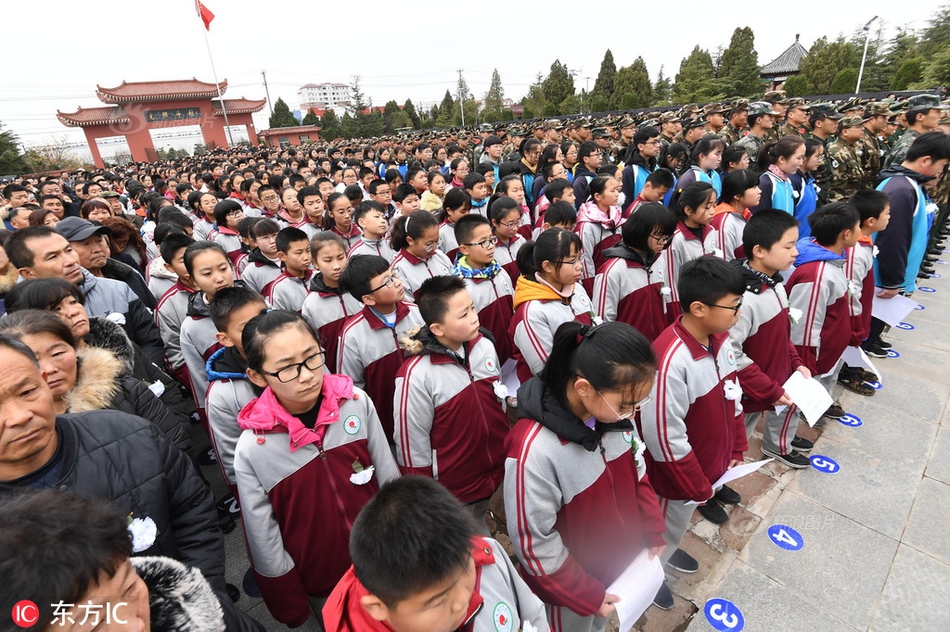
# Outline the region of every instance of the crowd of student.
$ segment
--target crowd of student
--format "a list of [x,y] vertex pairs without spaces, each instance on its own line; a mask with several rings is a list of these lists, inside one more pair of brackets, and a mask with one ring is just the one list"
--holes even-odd
[[[255,585],[274,618],[294,628],[315,619],[327,630],[603,630],[618,598],[605,589],[643,549],[677,572],[695,573],[699,563],[679,546],[697,501],[705,519],[722,525],[740,494],[711,484],[744,458],[751,432],[762,422],[762,452],[791,468],[806,468],[813,442],[796,435],[800,414],[782,385],[794,372],[871,397],[873,374],[841,362],[849,345],[886,358],[885,324],[872,317],[872,299],[912,294],[947,231],[944,175],[950,155],[950,122],[937,98],[922,94],[900,106],[847,104],[847,118],[828,105],[771,96],[771,102],[731,104],[749,120],[730,142],[720,105],[704,109],[705,128],[689,124],[677,139],[676,114],[636,127],[628,116],[597,141],[583,139],[583,119],[563,143],[559,121],[543,122],[540,137],[516,138],[515,156],[502,161],[503,141],[491,132],[475,144],[388,146],[386,140],[363,146],[233,152],[176,163],[27,180],[7,185],[0,283],[6,313],[0,326],[0,575],[17,578],[1,592],[0,609],[34,596],[46,621],[59,600],[74,605],[102,595],[128,594],[147,623],[149,595],[153,628],[196,615],[173,607],[183,591],[201,592],[210,622],[190,629],[261,629],[237,610],[225,584],[220,531],[230,519],[194,465],[193,432],[207,431],[220,472],[239,508]],[[874,137],[883,110],[902,116],[908,127],[889,155],[879,143],[874,150],[887,167],[860,179],[838,177],[839,162],[822,163],[824,146],[841,120],[840,140],[852,126]],[[151,520],[156,532],[144,545],[115,536],[136,519]],[[489,535],[489,524],[509,535],[518,567]],[[58,498],[63,491],[110,502],[121,518],[90,500]],[[664,582],[653,603],[668,610],[674,599]],[[794,130],[808,121],[812,132],[765,137],[775,127]],[[846,412],[835,402],[824,416],[840,419]]]

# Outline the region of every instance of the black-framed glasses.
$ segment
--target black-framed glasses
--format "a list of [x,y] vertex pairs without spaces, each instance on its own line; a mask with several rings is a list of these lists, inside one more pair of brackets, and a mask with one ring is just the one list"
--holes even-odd
[[260,373],[277,378],[282,383],[289,383],[299,378],[304,366],[311,371],[315,371],[325,365],[325,351],[320,351],[304,359],[302,362],[290,364],[274,372],[261,370]]
[[555,262],[559,265],[569,265],[575,267],[582,267],[583,262],[582,262],[581,258],[577,258],[569,260],[559,260]]
[[390,276],[382,284],[375,288],[371,289],[368,293],[371,294],[385,287],[394,288],[396,283],[401,277],[396,269],[392,270]]
[[461,245],[472,246],[479,246],[485,249],[495,246],[499,241],[497,236],[493,236],[489,238],[479,242],[466,243]]
[[709,303],[703,303],[708,306],[713,307],[730,310],[737,315],[743,304],[743,300],[741,298],[738,303],[734,306],[727,306]]

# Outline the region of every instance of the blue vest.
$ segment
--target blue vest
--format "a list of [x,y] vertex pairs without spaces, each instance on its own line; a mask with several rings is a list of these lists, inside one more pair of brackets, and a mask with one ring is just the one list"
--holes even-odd
[[[911,178],[903,176],[896,177],[905,177],[915,190],[917,197],[917,205],[912,220],[911,244],[908,250],[903,290],[908,293],[915,291],[917,287],[917,274],[926,252],[928,240],[928,231],[932,218],[928,209],[929,198],[917,182]],[[874,264],[875,284],[880,287],[883,285],[880,278],[878,266],[876,258]],[[883,180],[875,189],[882,190],[893,177]]]
[[765,172],[772,182],[773,192],[771,202],[773,208],[782,210],[792,215],[795,215],[795,207],[794,198],[792,194],[793,189],[791,182],[787,179],[783,181],[778,178],[769,172]]
[[708,173],[707,173],[697,166],[692,166],[691,169],[695,176],[697,181],[707,182],[712,185],[716,193],[717,200],[722,194],[722,183],[720,174],[714,170]]
[[799,194],[795,207],[794,214],[799,223],[799,233],[800,237],[807,237],[811,235],[810,230],[810,226],[807,218],[815,211],[817,204],[817,190],[816,190],[813,177],[807,175],[802,178],[802,190],[796,192]]

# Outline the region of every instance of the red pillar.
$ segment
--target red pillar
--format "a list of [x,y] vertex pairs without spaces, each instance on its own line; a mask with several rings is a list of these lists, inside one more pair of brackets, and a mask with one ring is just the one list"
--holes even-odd
[[96,142],[97,135],[97,127],[84,127],[83,130],[87,143],[89,147],[93,162],[97,168],[104,168],[105,164],[102,158]]
[[213,142],[215,146],[224,148],[228,147],[227,136],[225,128],[223,116],[219,117],[213,115],[212,107],[209,101],[202,109],[202,121],[201,130],[204,143],[207,145]]

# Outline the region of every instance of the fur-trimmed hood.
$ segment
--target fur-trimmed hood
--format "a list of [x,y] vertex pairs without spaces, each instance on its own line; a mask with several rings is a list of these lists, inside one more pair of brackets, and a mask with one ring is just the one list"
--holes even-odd
[[166,557],[132,557],[131,563],[148,588],[150,609],[151,627],[152,632],[222,632],[226,629],[222,607],[210,585],[198,569],[189,567],[176,560]]
[[78,374],[76,384],[67,396],[68,412],[73,413],[107,409],[111,407],[113,402],[121,387],[119,380],[126,366],[108,350],[88,345],[78,350]]
[[[459,356],[443,345],[431,331],[427,325],[409,329],[400,337],[400,341],[403,345],[407,355],[411,356],[427,354],[441,354],[457,360]],[[487,338],[494,344],[494,338],[490,331],[479,326],[479,336],[473,340],[462,344],[467,354],[481,336]]]
[[126,366],[126,373],[133,374],[135,365],[135,350],[132,342],[122,327],[108,318],[96,317],[90,317],[89,322],[90,331],[85,338],[86,345],[104,349],[110,352]]
[[148,267],[148,274],[150,278],[155,277],[176,280],[178,279],[178,275],[174,271],[170,271],[166,266],[164,260],[159,256],[152,260]]
[[0,271],[0,296],[3,296],[13,289],[18,280],[19,274],[18,269],[11,264],[13,263],[8,263],[6,271]]

